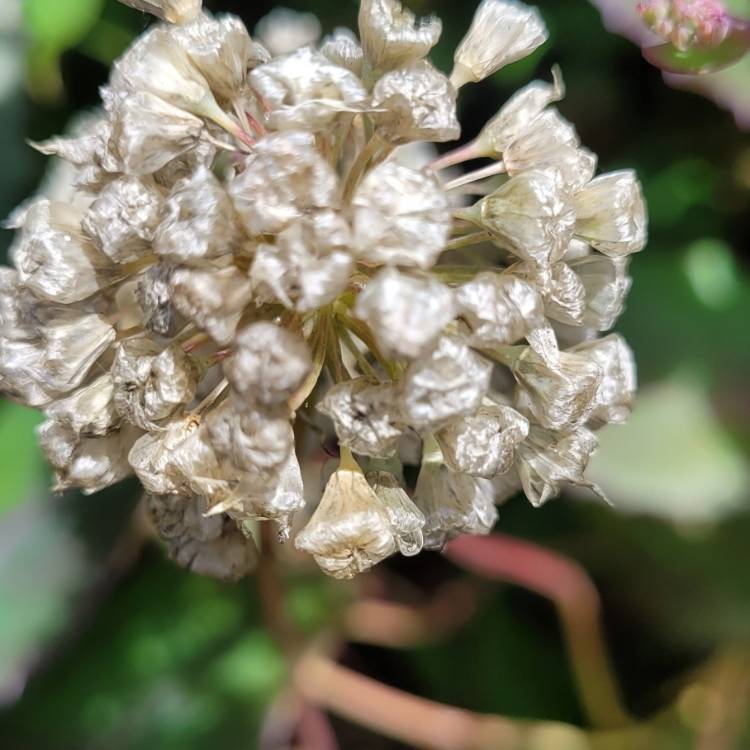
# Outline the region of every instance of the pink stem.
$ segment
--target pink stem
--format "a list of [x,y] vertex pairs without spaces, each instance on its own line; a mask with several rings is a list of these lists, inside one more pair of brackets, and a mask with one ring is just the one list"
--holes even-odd
[[441,170],[451,166],[457,165],[469,160],[479,158],[482,156],[477,150],[476,141],[472,142],[440,156],[429,164],[430,168],[435,171]]

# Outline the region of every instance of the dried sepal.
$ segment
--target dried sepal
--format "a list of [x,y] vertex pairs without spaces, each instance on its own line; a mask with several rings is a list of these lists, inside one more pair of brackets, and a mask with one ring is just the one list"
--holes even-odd
[[434,174],[420,171],[389,161],[371,170],[359,187],[352,200],[354,252],[364,263],[415,266],[426,269],[434,265],[444,248],[451,227],[450,208],[447,197]]
[[504,474],[513,467],[517,446],[527,437],[529,429],[528,420],[516,410],[501,404],[485,403],[472,415],[456,418],[437,431],[434,436],[440,446],[445,463],[452,471],[490,479],[500,474]]
[[283,404],[301,386],[313,366],[307,344],[302,337],[273,323],[262,321],[249,324],[236,335],[234,346],[234,354],[223,363],[224,372],[234,390],[245,404],[256,404],[263,407]]
[[451,539],[462,534],[489,534],[497,519],[492,483],[488,480],[453,472],[442,463],[442,455],[438,447],[428,440],[414,494],[414,502],[426,518],[423,533],[425,549],[439,550]]
[[226,516],[216,516],[206,517],[202,512],[205,501],[197,495],[170,495],[148,494],[146,500],[146,508],[157,532],[166,544],[169,555],[177,564],[195,573],[227,581],[236,581],[252,572],[257,564],[258,553],[253,540],[242,533],[235,522]]
[[414,358],[420,355],[438,336],[455,315],[453,295],[449,287],[430,277],[409,276],[391,268],[380,271],[359,295],[355,309],[356,316],[367,324],[373,332],[382,351],[389,355]]
[[359,15],[359,28],[366,59],[372,69],[382,72],[407,65],[426,56],[439,39],[442,29],[442,22],[434,17],[419,20],[397,0],[361,0]]
[[410,498],[394,475],[386,471],[373,471],[366,474],[367,481],[383,504],[390,519],[396,545],[400,553],[405,556],[414,556],[422,550],[423,544],[423,534],[422,530],[425,524],[425,517]]
[[515,0],[483,0],[476,12],[469,30],[454,54],[454,69],[450,79],[456,87],[472,82],[480,81],[506,65],[527,56],[547,40],[548,34],[538,10]]
[[646,243],[646,212],[639,181],[632,170],[622,170],[598,176],[575,195],[575,207],[577,218],[575,232],[577,237],[587,242],[604,254],[613,257],[627,255],[642,250]]
[[406,372],[400,385],[400,403],[404,420],[410,425],[419,430],[433,429],[456,417],[474,412],[480,405],[487,392],[493,364],[470,349],[459,337],[443,335],[433,350],[414,361]]
[[325,573],[339,579],[349,579],[365,571],[392,554],[396,547],[391,521],[385,506],[354,461],[345,459],[329,480],[319,504],[305,527],[296,537],[295,547],[312,555]]
[[319,411],[332,419],[340,444],[359,454],[381,458],[393,455],[405,427],[400,417],[396,392],[391,384],[373,385],[364,378],[358,378],[334,385],[317,405]]
[[396,69],[382,76],[373,89],[371,117],[375,123],[377,135],[392,144],[401,144],[417,141],[445,142],[458,139],[461,131],[456,114],[456,92],[449,80],[425,59],[405,67]]

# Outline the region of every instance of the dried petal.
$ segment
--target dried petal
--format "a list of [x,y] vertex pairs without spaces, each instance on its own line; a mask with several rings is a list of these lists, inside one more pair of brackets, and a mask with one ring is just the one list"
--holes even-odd
[[350,71],[356,76],[361,78],[363,73],[364,53],[357,37],[347,28],[338,28],[329,36],[324,39],[319,52],[333,63]]
[[251,300],[252,290],[250,279],[234,266],[228,266],[224,268],[213,269],[209,268],[194,269],[182,268],[175,270],[170,279],[171,298],[175,308],[198,327],[204,330],[219,344],[228,344],[232,339],[245,308]]
[[519,454],[518,469],[524,492],[533,506],[538,507],[561,492],[561,484],[566,483],[588,487],[601,495],[601,490],[583,477],[590,458],[597,446],[596,438],[590,431],[582,427],[569,434],[562,434],[532,426],[527,440],[519,446]]
[[461,131],[456,114],[456,92],[446,77],[424,59],[407,67],[396,69],[386,74],[378,81],[373,90],[372,103],[373,112],[371,116],[376,125],[376,132],[385,140],[394,144],[402,144],[414,141],[444,142],[458,139]]
[[413,266],[428,268],[434,265],[445,246],[451,226],[450,207],[446,196],[434,174],[405,167],[392,160],[373,169],[362,182],[352,200],[353,213],[354,249],[358,257],[368,263]]
[[376,457],[387,457],[392,455],[405,428],[399,416],[395,392],[391,384],[372,385],[364,378],[357,378],[334,385],[317,405],[318,411],[330,417],[333,421],[340,444],[347,447],[356,453]]
[[252,86],[267,102],[271,110],[266,117],[270,126],[274,130],[290,130],[303,129],[313,133],[325,130],[343,112],[360,112],[367,106],[367,93],[359,79],[347,69],[332,63],[323,55],[308,46],[255,69],[250,76]]
[[545,269],[539,269],[527,264],[520,264],[512,267],[512,272],[520,275],[524,278],[533,283],[540,289],[544,303],[544,312],[547,317],[571,326],[583,326],[583,317],[586,305],[586,291],[579,277],[567,263],[559,262]]
[[390,519],[395,541],[400,553],[406,556],[414,556],[422,550],[423,544],[423,537],[422,530],[425,524],[425,519],[423,514],[412,501],[391,472],[383,471],[376,471],[366,473],[367,481],[383,504]]
[[439,550],[451,539],[462,534],[489,534],[497,519],[497,511],[494,504],[492,483],[488,480],[453,472],[443,465],[440,450],[435,446],[424,455],[414,494],[414,502],[424,515],[426,521],[423,531],[425,549]]
[[404,417],[408,424],[419,430],[435,428],[455,417],[472,413],[478,408],[487,392],[492,369],[491,363],[473,351],[458,338],[451,336],[442,336],[434,350],[414,361],[407,371],[401,383],[400,401]]
[[572,352],[583,354],[595,361],[603,375],[594,399],[594,408],[591,414],[591,418],[596,426],[611,423],[624,423],[630,414],[637,384],[635,359],[632,351],[620,334],[611,334],[603,338],[579,344],[571,349]]
[[317,209],[336,208],[338,185],[338,179],[334,171],[317,150],[314,138],[311,134],[300,131],[272,134],[258,142],[245,162],[244,169],[230,185],[229,190],[241,219],[251,235],[277,234],[305,213]]
[[632,170],[623,170],[602,175],[593,180],[575,195],[575,208],[577,215],[575,234],[601,252],[613,258],[642,250],[646,243],[646,214],[640,184]]
[[55,401],[45,409],[46,416],[79,436],[92,437],[106,435],[119,426],[121,419],[114,402],[114,386],[111,375],[107,373],[94,380],[89,384],[79,389],[66,398]]
[[462,315],[472,329],[471,343],[478,346],[491,347],[496,345],[513,343],[524,337],[530,331],[544,324],[544,314],[541,297],[534,285],[512,274],[487,271],[479,274],[472,280],[456,289],[456,301]]
[[166,542],[170,557],[179,565],[187,568],[193,572],[226,581],[236,581],[252,572],[256,566],[258,554],[252,539],[242,534],[235,522],[224,516],[205,517],[202,513],[203,499],[195,495],[158,495],[152,494],[147,496],[146,507],[159,536]]
[[468,82],[480,81],[506,65],[527,56],[548,39],[548,33],[538,10],[515,0],[483,0],[476,12],[469,30],[454,54],[455,67],[450,79],[457,88]]
[[191,21],[201,12],[202,0],[120,0],[125,4],[138,10],[152,14],[169,23],[180,24]]
[[196,171],[176,184],[166,202],[163,218],[156,233],[154,247],[159,254],[177,262],[216,258],[233,252],[240,241],[240,229],[233,205],[227,193],[209,168],[200,166]]
[[140,308],[145,328],[150,331],[160,336],[169,337],[176,335],[183,326],[185,322],[173,304],[170,284],[173,272],[172,268],[168,265],[159,263],[149,268],[138,280],[135,292],[137,302]]
[[268,406],[283,404],[299,389],[313,366],[308,348],[302,337],[270,322],[253,322],[236,335],[233,355],[223,363],[224,372],[231,385],[244,403]]
[[533,170],[511,178],[496,191],[465,213],[466,218],[475,221],[488,230],[511,252],[519,258],[541,265],[555,262],[563,256],[572,237],[576,216],[571,199],[562,188],[554,172]]
[[389,268],[381,271],[358,296],[355,311],[357,317],[367,323],[373,332],[381,349],[388,355],[400,355],[412,358],[419,356],[438,336],[442,330],[455,316],[453,294],[449,288],[431,277],[414,277],[399,273],[396,269]]
[[452,471],[490,479],[509,470],[513,465],[518,444],[527,437],[529,428],[528,420],[512,408],[499,404],[485,404],[480,407],[475,414],[454,419],[434,434],[440,447],[446,464]]
[[438,18],[433,17],[417,20],[412,13],[396,0],[361,0],[359,15],[359,28],[366,59],[372,69],[382,72],[407,65],[425,57],[438,41],[442,30],[442,23]]
[[106,284],[111,268],[110,260],[98,251],[84,236],[81,230],[81,214],[64,204],[41,199],[33,205],[25,215],[21,234],[12,249],[13,260],[23,284],[39,298],[63,304],[70,304],[88,298],[97,292]]
[[600,331],[605,331],[611,329],[624,310],[625,301],[633,280],[627,274],[628,258],[611,258],[597,254],[587,256],[569,261],[570,267],[578,276],[585,291],[585,308],[583,314],[583,325],[591,326]]
[[320,37],[321,31],[321,23],[313,13],[305,12],[299,12],[283,7],[276,7],[258,21],[253,34],[260,40],[273,57],[289,54],[303,47],[316,44]]
[[394,552],[396,547],[390,517],[383,503],[367,482],[365,476],[354,463],[351,469],[348,464],[340,467],[330,478],[320,502],[305,528],[296,536],[295,547],[313,555],[317,563],[325,573],[339,579],[351,578],[367,570]]
[[108,257],[115,263],[122,263],[136,259],[147,253],[160,219],[163,200],[162,194],[153,183],[133,177],[126,176],[112,182],[101,191],[82,220],[82,228],[104,253]]

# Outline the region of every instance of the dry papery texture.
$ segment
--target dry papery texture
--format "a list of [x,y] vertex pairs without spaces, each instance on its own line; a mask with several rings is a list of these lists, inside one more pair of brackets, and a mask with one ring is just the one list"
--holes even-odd
[[[638,180],[627,170],[596,176],[596,160],[553,106],[565,93],[560,72],[531,83],[505,103],[476,140],[439,156],[433,145],[461,137],[455,106],[460,89],[533,52],[548,36],[538,11],[513,0],[483,0],[447,76],[425,58],[442,33],[437,18],[418,19],[394,0],[362,0],[358,35],[340,29],[317,45],[309,43],[310,17],[297,34],[293,14],[275,14],[260,25],[275,54],[249,35],[239,18],[201,12],[198,2],[127,2],[159,17],[115,64],[99,111],[69,135],[36,146],[74,165],[76,200],[34,199],[14,213],[13,267],[0,271],[0,378],[5,394],[46,414],[38,436],[55,474],[54,489],[96,492],[135,473],[148,495],[146,506],[173,559],[197,572],[233,580],[253,570],[258,558],[254,540],[259,523],[272,523],[332,576],[348,579],[390,555],[438,548],[459,533],[489,533],[498,516],[497,505],[520,489],[538,506],[569,484],[588,486],[585,467],[597,444],[594,429],[627,418],[635,388],[634,359],[623,338],[611,332],[629,290],[628,258],[646,244],[645,213]],[[299,439],[308,430],[336,435],[342,458],[324,487],[303,487],[300,462],[312,462],[318,440]],[[486,160],[460,178],[445,169],[476,159]],[[420,465],[415,487],[403,483],[403,463]]]

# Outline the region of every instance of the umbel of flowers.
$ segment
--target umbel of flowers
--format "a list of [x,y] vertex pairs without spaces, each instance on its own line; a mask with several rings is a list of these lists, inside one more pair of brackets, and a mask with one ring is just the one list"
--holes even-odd
[[[319,44],[273,58],[234,16],[211,16],[192,0],[127,0],[164,20],[148,29],[117,62],[102,93],[103,109],[71,137],[53,139],[36,147],[74,165],[76,194],[68,203],[38,198],[16,212],[12,266],[0,273],[0,379],[6,395],[45,412],[38,439],[54,470],[56,491],[76,487],[92,494],[135,473],[145,489],[147,509],[175,560],[198,572],[233,579],[251,571],[258,557],[252,536],[259,522],[271,522],[331,575],[348,579],[391,555],[438,549],[455,535],[489,533],[500,502],[521,489],[536,507],[556,495],[565,483],[595,488],[584,476],[599,426],[626,420],[635,388],[633,355],[620,335],[610,333],[629,290],[628,257],[645,246],[645,218],[639,183],[629,170],[596,175],[596,159],[553,105],[564,93],[561,75],[529,84],[507,101],[475,140],[419,168],[405,156],[414,142],[442,143],[460,138],[455,102],[459,91],[534,51],[548,36],[537,10],[514,0],[483,0],[446,76],[426,59],[442,32],[438,18],[418,20],[395,0],[362,0],[358,36],[340,29]],[[341,460],[325,485],[304,492],[300,467],[326,431],[336,434]],[[414,488],[403,482],[403,463],[420,466]],[[458,178],[446,168],[475,159],[484,160]]]

